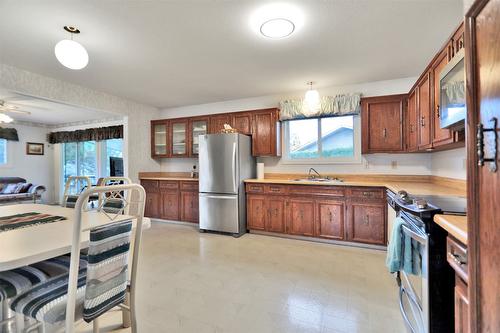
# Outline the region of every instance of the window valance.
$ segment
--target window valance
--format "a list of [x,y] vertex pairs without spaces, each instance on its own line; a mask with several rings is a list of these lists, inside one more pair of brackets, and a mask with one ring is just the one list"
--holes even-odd
[[48,139],[49,143],[53,144],[58,143],[75,142],[92,141],[100,141],[112,139],[116,139],[123,138],[123,125],[113,126],[72,131],[52,132],[48,134]]
[[345,94],[341,95],[320,97],[320,103],[316,109],[312,110],[303,99],[293,99],[285,100],[280,102],[280,120],[286,120],[332,116],[356,115],[360,113],[360,108],[361,94]]
[[3,139],[13,141],[19,141],[17,130],[14,128],[4,128],[0,127],[0,139]]

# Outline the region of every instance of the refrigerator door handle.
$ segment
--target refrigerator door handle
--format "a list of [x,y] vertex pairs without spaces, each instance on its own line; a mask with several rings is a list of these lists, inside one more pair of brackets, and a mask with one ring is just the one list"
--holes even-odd
[[236,184],[236,176],[237,178],[236,171],[236,157],[237,159],[236,152],[236,142],[233,142],[233,152],[232,167],[232,171],[233,189],[235,193],[237,191]]
[[233,200],[237,200],[237,197],[235,196],[229,196],[217,195],[213,195],[201,193],[198,195],[201,197],[216,199],[224,199]]

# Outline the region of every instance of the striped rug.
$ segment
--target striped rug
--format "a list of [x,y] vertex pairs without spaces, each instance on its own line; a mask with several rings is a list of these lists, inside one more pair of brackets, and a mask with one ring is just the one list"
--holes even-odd
[[66,220],[66,217],[61,216],[57,216],[35,212],[29,212],[25,213],[0,217],[0,232],[33,226],[36,225],[55,222],[59,221]]

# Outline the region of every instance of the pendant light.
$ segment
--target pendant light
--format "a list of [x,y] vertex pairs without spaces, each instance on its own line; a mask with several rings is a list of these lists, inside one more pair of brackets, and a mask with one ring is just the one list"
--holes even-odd
[[312,113],[317,112],[320,106],[320,98],[319,94],[317,90],[313,89],[313,83],[315,83],[311,81],[307,83],[309,86],[309,90],[305,93],[304,102],[306,108],[308,112]]
[[66,39],[62,40],[56,44],[54,51],[57,59],[62,65],[70,69],[75,70],[79,70],[84,68],[88,65],[89,58],[88,54],[85,48],[79,43],[73,40],[73,35],[81,33],[78,28],[70,26],[64,26],[64,30],[70,33],[71,39]]

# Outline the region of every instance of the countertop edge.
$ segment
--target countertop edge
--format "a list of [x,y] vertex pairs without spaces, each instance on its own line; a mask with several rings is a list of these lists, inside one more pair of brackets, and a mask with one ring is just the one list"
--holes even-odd
[[434,221],[451,235],[465,245],[467,245],[468,238],[467,235],[467,216],[446,215],[442,214],[438,214],[434,216]]
[[197,181],[200,179],[196,178],[191,178],[173,177],[141,177],[138,179],[143,180],[162,180],[181,181]]

